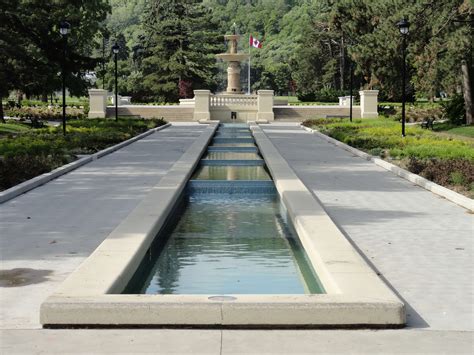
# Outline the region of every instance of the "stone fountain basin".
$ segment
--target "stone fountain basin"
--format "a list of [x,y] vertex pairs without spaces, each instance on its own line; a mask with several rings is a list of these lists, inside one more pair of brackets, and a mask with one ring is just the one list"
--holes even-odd
[[230,62],[240,62],[248,59],[249,58],[249,54],[241,53],[222,53],[224,54],[220,54],[216,55],[216,57],[223,60],[223,61]]

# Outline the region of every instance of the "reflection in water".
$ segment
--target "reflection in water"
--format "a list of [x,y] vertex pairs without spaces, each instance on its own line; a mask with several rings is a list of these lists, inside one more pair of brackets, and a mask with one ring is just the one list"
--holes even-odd
[[[191,182],[194,192],[175,207],[175,213],[170,214],[178,221],[170,224],[155,239],[152,247],[123,293],[169,294],[299,294],[324,292],[299,241],[289,230],[280,214],[281,205],[274,191],[273,182],[263,166],[250,165],[240,166],[216,166],[202,165],[195,172]],[[213,148],[228,151],[209,151],[204,159],[235,160],[262,160],[257,153],[231,151],[237,147],[254,147],[253,143],[244,142],[240,139],[225,139],[232,137],[239,138],[243,136],[252,139],[247,125],[224,125],[220,126]],[[269,192],[266,184],[272,184]],[[202,193],[195,193],[196,189]]]
[[214,143],[210,146],[217,147],[253,147],[256,146],[252,143]]
[[271,180],[270,176],[262,166],[200,166],[196,171],[192,179],[201,180]]
[[212,160],[261,160],[261,159],[257,153],[247,152],[232,152],[218,151],[216,152],[208,152],[203,159]]
[[302,249],[278,217],[279,211],[279,203],[275,196],[260,196],[238,197],[227,195],[197,195],[189,197],[189,203],[162,250],[159,254],[145,283],[137,293],[165,294],[297,294],[322,292],[307,264]]

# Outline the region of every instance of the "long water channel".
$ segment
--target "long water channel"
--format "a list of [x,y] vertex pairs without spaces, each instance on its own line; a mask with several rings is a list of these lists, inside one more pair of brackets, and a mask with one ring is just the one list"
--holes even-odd
[[259,153],[248,126],[244,124],[221,124],[204,156],[188,184],[186,192],[163,230],[159,234],[124,293],[167,294],[296,294],[325,293],[292,227],[287,221],[284,207],[279,200],[274,184]]

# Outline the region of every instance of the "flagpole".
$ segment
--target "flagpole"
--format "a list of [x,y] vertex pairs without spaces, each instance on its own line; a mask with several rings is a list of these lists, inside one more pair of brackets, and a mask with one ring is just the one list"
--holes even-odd
[[251,54],[251,50],[250,37],[249,38],[249,42],[248,40],[249,46],[249,54],[248,71],[248,87],[247,94],[250,95],[251,85],[250,80],[250,76],[251,68],[250,70],[251,62],[251,57],[250,59]]

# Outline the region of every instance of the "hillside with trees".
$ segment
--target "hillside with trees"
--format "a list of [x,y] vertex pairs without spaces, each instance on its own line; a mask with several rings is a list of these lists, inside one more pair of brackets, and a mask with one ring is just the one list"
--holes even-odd
[[[111,47],[116,41],[120,46],[119,61],[119,92],[133,96],[135,102],[177,102],[178,98],[191,97],[193,89],[206,88],[222,91],[226,67],[215,59],[214,55],[225,50],[223,34],[230,33],[233,22],[242,36],[239,50],[249,51],[248,38],[250,34],[262,41],[262,49],[252,48],[252,92],[262,88],[273,89],[279,95],[296,94],[301,100],[316,101],[333,100],[337,96],[348,92],[351,67],[354,72],[354,87],[379,89],[381,100],[401,100],[402,41],[396,23],[404,17],[411,22],[407,53],[408,72],[407,91],[411,98],[433,99],[441,96],[461,99],[467,108],[472,107],[473,57],[472,47],[474,12],[471,0],[430,0],[409,2],[398,0],[174,0],[118,0],[85,2],[83,6],[68,0],[66,5],[53,2],[44,7],[40,1],[17,2],[1,0],[3,10],[0,20],[0,54],[3,64],[0,70],[2,98],[12,89],[18,89],[27,94],[45,96],[60,87],[58,73],[61,57],[61,40],[56,27],[61,19],[68,18],[72,25],[71,39],[75,43],[69,54],[68,65],[71,76],[67,83],[74,94],[84,93],[89,83],[84,79],[87,71],[94,70],[98,78],[95,85],[112,91],[114,80]],[[247,88],[247,76],[242,74],[242,87]],[[241,72],[246,73],[246,63]]]

